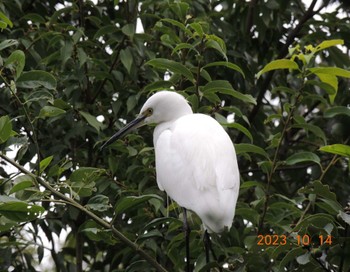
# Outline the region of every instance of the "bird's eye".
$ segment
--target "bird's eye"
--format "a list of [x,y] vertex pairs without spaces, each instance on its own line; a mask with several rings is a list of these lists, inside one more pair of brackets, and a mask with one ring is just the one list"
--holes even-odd
[[148,108],[146,112],[147,116],[151,116],[153,113],[153,109],[152,108]]

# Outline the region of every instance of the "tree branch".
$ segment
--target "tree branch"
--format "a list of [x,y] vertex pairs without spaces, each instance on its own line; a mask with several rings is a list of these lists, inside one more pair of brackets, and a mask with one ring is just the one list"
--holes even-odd
[[301,96],[301,90],[299,90],[299,93],[295,99],[294,103],[291,107],[290,111],[288,115],[282,131],[281,136],[278,142],[274,155],[271,166],[271,170],[270,171],[267,175],[267,185],[265,195],[266,195],[266,199],[264,205],[262,216],[261,216],[258,228],[258,233],[260,233],[262,229],[267,211],[269,201],[270,197],[270,188],[272,181],[272,177],[274,173],[275,173],[278,166],[278,157],[280,150],[281,147],[290,122],[291,122],[296,106],[299,101],[299,99]]
[[[121,51],[123,47],[124,42],[126,38],[125,35],[122,40],[118,45],[116,48],[115,52],[115,57],[112,64],[109,69],[108,74],[112,74],[111,73],[117,64],[119,60],[119,56]],[[98,88],[98,89],[95,94],[91,101],[91,103],[95,103],[94,102],[97,98],[101,92],[104,86],[107,81],[107,77],[105,77]]]
[[[290,31],[285,43],[281,49],[279,54],[276,59],[281,59],[287,55],[289,46],[293,43],[295,38],[298,34],[307,21],[320,11],[325,5],[323,5],[318,9],[314,12],[314,8],[318,0],[313,0],[306,12],[304,14],[302,18],[300,18],[298,25]],[[275,71],[270,71],[266,76],[263,81],[260,88],[256,101],[257,103],[252,110],[248,117],[249,122],[252,123],[252,122],[259,111],[262,105],[262,101],[273,77]],[[241,142],[244,135],[241,131],[236,140],[237,144]]]
[[0,76],[4,83],[9,89],[10,91],[17,101],[22,108],[24,112],[24,114],[27,119],[30,126],[30,128],[32,132],[32,138],[30,134],[30,133],[27,132],[28,137],[31,138],[34,145],[37,156],[36,169],[39,174],[40,172],[40,166],[41,156],[38,142],[36,130],[35,131],[34,126],[29,114],[25,105],[20,99],[17,95],[15,91],[11,88],[11,86],[4,77],[3,77],[0,72]]
[[168,271],[155,260],[155,259],[142,249],[141,249],[139,245],[131,241],[113,226],[112,226],[106,221],[100,218],[96,215],[74,200],[55,190],[50,184],[40,177],[32,173],[16,162],[5,155],[1,154],[0,153],[0,157],[15,167],[20,171],[36,180],[37,182],[47,190],[51,192],[51,194],[60,199],[73,206],[86,215],[92,219],[101,226],[112,231],[112,232],[118,239],[129,247],[133,250],[148,262],[158,271],[163,272]]

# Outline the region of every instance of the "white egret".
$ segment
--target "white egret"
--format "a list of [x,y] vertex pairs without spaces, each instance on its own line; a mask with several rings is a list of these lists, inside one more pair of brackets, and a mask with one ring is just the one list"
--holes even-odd
[[[233,219],[240,185],[239,172],[235,150],[230,138],[221,125],[212,117],[202,114],[194,114],[184,97],[175,92],[167,91],[161,91],[151,96],[144,104],[138,117],[110,138],[101,148],[105,147],[134,128],[147,124],[156,123],[153,138],[155,150],[157,182],[159,189],[165,192],[182,207],[196,213],[202,221],[205,231],[205,239],[209,244],[208,232],[221,233],[226,227],[230,229]],[[187,270],[190,269],[189,250],[188,246],[189,232],[187,225],[187,220],[184,220],[186,232],[186,248]],[[209,256],[208,245],[206,243],[206,257],[208,262]],[[183,215],[186,219],[186,211]]]

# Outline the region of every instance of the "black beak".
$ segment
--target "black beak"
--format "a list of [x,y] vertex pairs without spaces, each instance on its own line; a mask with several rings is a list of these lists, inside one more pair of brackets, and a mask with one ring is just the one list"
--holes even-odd
[[114,142],[119,138],[120,138],[128,133],[132,130],[142,125],[144,120],[147,116],[148,115],[141,115],[132,121],[116,133],[100,147],[100,150],[108,146]]

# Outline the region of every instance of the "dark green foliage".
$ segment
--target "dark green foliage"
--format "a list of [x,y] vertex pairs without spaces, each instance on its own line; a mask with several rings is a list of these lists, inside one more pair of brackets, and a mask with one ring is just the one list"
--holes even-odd
[[[57,271],[179,271],[185,268],[185,249],[181,209],[160,192],[156,183],[151,128],[143,128],[116,142],[105,150],[99,151],[102,142],[136,116],[142,104],[152,92],[172,88],[186,96],[194,111],[212,115],[226,128],[236,146],[241,174],[241,187],[233,228],[219,236],[213,235],[213,246],[217,259],[206,265],[200,221],[195,214],[190,214],[192,263],[196,272],[221,267],[228,271],[349,271],[350,264],[349,160],[350,156],[349,137],[350,133],[349,58],[350,38],[349,7],[341,3],[334,12],[326,12],[321,8],[335,6],[331,1],[307,1],[309,6],[298,0],[238,1],[153,1],[74,1],[4,0],[0,4],[0,265],[0,271],[34,271],[45,264],[49,251]],[[61,249],[55,240],[64,230],[69,232]],[[17,150],[14,160],[9,159],[12,149]],[[144,32],[137,29],[141,22]],[[235,123],[228,122],[233,115]]]

